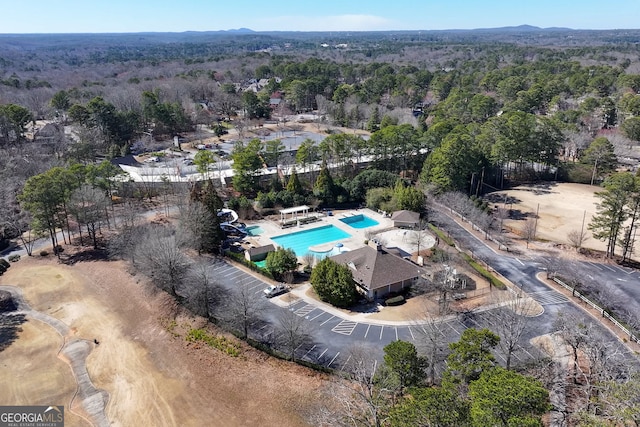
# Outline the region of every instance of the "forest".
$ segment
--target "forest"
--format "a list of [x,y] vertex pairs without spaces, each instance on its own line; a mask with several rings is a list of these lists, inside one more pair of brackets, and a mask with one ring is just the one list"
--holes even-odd
[[[47,236],[59,257],[59,229],[65,242],[77,238],[94,248],[107,247],[111,255],[130,260],[177,299],[198,300],[193,311],[202,312],[202,295],[188,298],[187,261],[177,252],[158,260],[158,248],[167,242],[201,252],[219,253],[222,240],[215,213],[224,205],[248,211],[307,203],[315,207],[364,205],[377,209],[426,211],[425,199],[454,194],[471,196],[488,228],[497,226],[481,196],[520,183],[542,181],[575,182],[602,186],[597,214],[589,228],[608,245],[606,257],[630,261],[640,210],[640,177],[636,174],[640,155],[640,31],[581,31],[518,27],[494,30],[373,33],[258,33],[247,30],[217,33],[66,35],[0,35],[0,212],[0,250],[17,237],[28,248],[37,237]],[[363,388],[357,414],[367,421],[357,425],[539,425],[542,415],[550,410],[542,382],[498,367],[490,352],[503,338],[486,331],[475,331],[450,347],[448,367],[440,387],[426,387],[440,381],[415,374],[429,364],[411,348],[387,348],[386,368],[374,376],[366,366],[354,366],[355,381]],[[187,139],[200,132],[216,137],[230,132],[239,137],[227,159],[220,154],[200,154],[195,163],[204,171],[216,162],[232,159],[234,172],[231,188],[217,189],[211,181],[186,188],[165,183],[152,187],[131,185],[110,160],[139,152],[140,141],[153,152],[171,147],[174,136]],[[620,372],[603,366],[604,357],[589,354],[593,370],[576,389],[585,395],[567,416],[581,425],[630,425],[639,422],[637,380],[614,382]],[[286,149],[278,142],[242,138],[246,131],[269,122],[285,123],[299,113],[311,113],[317,130],[327,133],[324,141],[305,140],[291,157],[295,167],[290,176],[265,182],[258,175],[263,166],[282,164]],[[181,232],[142,228],[134,222],[149,199],[179,206]],[[564,322],[559,325],[584,353],[603,351],[587,330],[570,329]],[[527,410],[492,400],[496,383],[519,389]],[[512,410],[497,419],[487,404]],[[135,235],[158,245],[135,248]],[[139,266],[141,259],[164,266],[155,270]],[[316,176],[306,173],[309,164],[321,166]],[[105,242],[100,229],[116,229]],[[283,102],[270,104],[275,93]]]

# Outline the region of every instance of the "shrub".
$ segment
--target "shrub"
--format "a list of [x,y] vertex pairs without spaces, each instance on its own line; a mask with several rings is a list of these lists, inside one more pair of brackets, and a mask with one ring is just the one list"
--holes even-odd
[[252,270],[257,272],[271,279],[274,279],[273,275],[267,270],[258,266],[254,262],[246,260],[243,254],[239,253],[234,253],[230,251],[225,251],[224,255],[246,266]]
[[41,251],[40,252],[40,256],[45,257],[49,255],[48,251],[47,250],[43,250]]
[[405,298],[401,295],[399,295],[385,300],[385,305],[390,306],[394,306],[403,304],[405,302]]
[[8,259],[11,262],[16,262],[20,260],[21,256],[17,254],[13,254],[9,256]]
[[186,336],[186,340],[190,342],[202,342],[227,354],[233,357],[239,356],[241,352],[240,346],[232,341],[223,336],[212,336],[202,329],[191,329]]
[[439,239],[443,241],[450,246],[455,246],[455,242],[448,236],[443,232],[435,226],[431,224],[428,224],[429,228],[439,237]]

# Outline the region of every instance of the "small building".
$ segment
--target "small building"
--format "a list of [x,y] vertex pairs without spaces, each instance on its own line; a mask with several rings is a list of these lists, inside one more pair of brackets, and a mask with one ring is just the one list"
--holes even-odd
[[420,217],[419,213],[407,210],[402,210],[392,213],[391,220],[393,221],[394,227],[401,228],[418,228],[420,224]]
[[272,93],[269,99],[269,105],[271,109],[275,109],[279,106],[282,101],[283,96],[281,92],[279,91],[274,91],[276,92]]
[[273,244],[270,244],[262,246],[249,248],[250,249],[245,250],[245,259],[252,262],[261,261],[265,260],[268,254],[268,253],[276,251]]
[[335,255],[330,258],[340,264],[346,265],[351,269],[353,277],[360,291],[370,300],[383,297],[391,292],[399,292],[415,283],[425,272],[422,268],[402,258],[373,240],[370,240],[368,246]]

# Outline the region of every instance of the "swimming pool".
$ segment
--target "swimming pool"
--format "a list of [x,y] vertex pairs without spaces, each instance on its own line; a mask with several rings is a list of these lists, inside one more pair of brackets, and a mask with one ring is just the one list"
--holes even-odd
[[353,228],[360,229],[371,227],[379,225],[379,222],[370,218],[365,215],[361,214],[350,216],[345,218],[341,218],[340,221],[348,225]]
[[257,236],[263,233],[265,231],[259,226],[250,226],[246,227],[246,232],[251,236]]
[[266,258],[265,260],[259,261],[254,261],[254,265],[255,264],[259,267],[264,269],[265,267],[266,269]]
[[303,256],[309,252],[309,247],[347,238],[352,236],[333,225],[328,225],[320,227],[272,237],[271,240],[280,246],[291,249],[295,252],[297,256]]

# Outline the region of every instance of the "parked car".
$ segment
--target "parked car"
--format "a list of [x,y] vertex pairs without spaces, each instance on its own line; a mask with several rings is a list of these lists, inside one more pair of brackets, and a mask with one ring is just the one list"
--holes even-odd
[[263,291],[265,295],[267,298],[271,298],[284,293],[288,291],[289,290],[286,284],[279,284],[277,285],[271,285],[264,289]]

